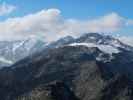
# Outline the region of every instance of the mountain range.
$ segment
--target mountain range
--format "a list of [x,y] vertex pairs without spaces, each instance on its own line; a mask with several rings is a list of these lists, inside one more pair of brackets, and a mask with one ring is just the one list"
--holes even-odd
[[[57,41],[48,44],[41,41],[33,43],[32,41],[29,45],[24,45],[29,42],[19,42],[19,46],[18,45],[13,47],[12,44],[13,49],[9,49],[9,54],[15,53],[10,51],[17,51],[18,53],[15,52],[16,58],[14,58],[15,56],[11,56],[11,59],[7,56],[8,61],[15,61],[16,63],[9,65],[11,66],[5,67],[1,66],[0,73],[0,96],[1,100],[133,100],[133,67],[132,69],[133,63],[133,47],[125,44],[119,40],[111,36],[97,33],[87,33],[78,38],[74,38],[69,36],[62,38]],[[10,60],[12,59],[20,59],[18,60]],[[22,49],[18,48],[22,47]]]
[[[101,34],[102,35],[95,33],[85,34],[80,40],[74,38],[70,36],[67,36],[56,41],[50,43],[45,41],[41,39],[31,38],[29,38],[25,40],[8,41],[0,41],[0,66],[4,67],[9,66],[10,66],[16,62],[26,57],[27,56],[34,54],[34,53],[42,50],[48,48],[54,48],[65,45],[65,44],[76,43],[87,43],[88,47],[89,45],[91,46],[93,45],[94,47],[99,45],[102,47],[103,46],[103,48],[106,44],[108,47],[108,49],[112,47],[119,47],[128,49],[131,48],[131,47],[121,42],[121,41],[110,36],[106,36]],[[103,44],[105,45],[101,45],[99,44]],[[79,45],[81,44],[76,44]],[[90,36],[87,36],[88,35]]]

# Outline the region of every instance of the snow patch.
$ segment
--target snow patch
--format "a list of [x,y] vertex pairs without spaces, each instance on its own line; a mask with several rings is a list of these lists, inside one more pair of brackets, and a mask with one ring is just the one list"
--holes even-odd
[[8,64],[13,64],[13,61],[8,60],[2,57],[0,57],[0,61]]
[[95,43],[71,43],[73,44],[69,44],[69,46],[82,46],[91,47],[95,47],[99,48],[102,52],[109,54],[118,53],[120,52],[117,48],[110,45],[94,44]]

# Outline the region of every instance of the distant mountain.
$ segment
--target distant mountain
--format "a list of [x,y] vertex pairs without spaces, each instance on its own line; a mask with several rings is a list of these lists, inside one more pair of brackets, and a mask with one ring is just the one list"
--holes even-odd
[[9,67],[2,68],[0,71],[0,98],[3,100],[133,100],[133,59],[133,52],[132,47],[124,44],[120,41],[110,36],[100,34],[96,33],[86,34],[76,39],[70,37],[68,38],[62,39],[53,43],[52,43],[45,47],[42,51],[35,53],[31,56],[29,56],[21,60]]
[[21,59],[22,59],[27,56],[33,54],[31,53],[36,53],[34,52],[41,50],[39,49],[45,48],[43,47],[47,44],[46,43],[40,40],[37,40],[35,39],[30,38],[26,40],[16,41],[0,41],[0,66],[7,66],[11,65],[16,62],[20,60]]

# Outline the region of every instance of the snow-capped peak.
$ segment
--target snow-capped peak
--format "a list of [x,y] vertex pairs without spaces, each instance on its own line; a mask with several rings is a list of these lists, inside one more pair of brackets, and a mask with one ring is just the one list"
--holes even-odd
[[[89,33],[91,34],[86,34],[78,38],[73,42],[72,42],[65,46],[81,46],[90,47],[88,48],[94,47],[98,48],[101,52],[96,58],[96,60],[105,62],[112,61],[110,60],[114,59],[115,55],[113,54],[116,54],[121,53],[127,51],[125,52],[131,51],[132,53],[133,49],[133,48],[123,43],[118,39],[117,39],[112,36],[107,35],[103,34],[93,33]],[[107,55],[106,57],[103,55]]]
[[[4,66],[3,65],[7,66],[5,65],[10,65],[21,59],[22,59],[27,56],[33,54],[33,53],[38,51],[43,48],[45,48],[43,47],[47,44],[43,41],[39,40],[35,38],[29,38],[25,40],[8,41],[1,41],[0,44],[0,57],[1,55],[0,61],[0,65]],[[7,60],[8,59],[10,60]],[[3,63],[5,64],[2,64]]]

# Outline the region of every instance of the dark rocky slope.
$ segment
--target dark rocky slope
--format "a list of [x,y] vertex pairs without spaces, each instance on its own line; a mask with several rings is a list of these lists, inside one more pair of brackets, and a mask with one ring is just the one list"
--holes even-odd
[[[123,100],[132,100],[132,82],[130,78],[125,74],[118,70],[116,70],[114,74],[112,70],[112,69],[118,66],[111,66],[112,65],[108,63],[108,64],[96,61],[96,57],[101,51],[97,48],[88,48],[83,46],[73,47],[65,46],[67,47],[62,47],[54,49],[49,50],[47,53],[41,53],[31,58],[24,59],[24,60],[17,63],[13,66],[9,68],[3,68],[0,72],[0,96],[2,100]],[[109,64],[112,68],[110,69],[108,68]]]

